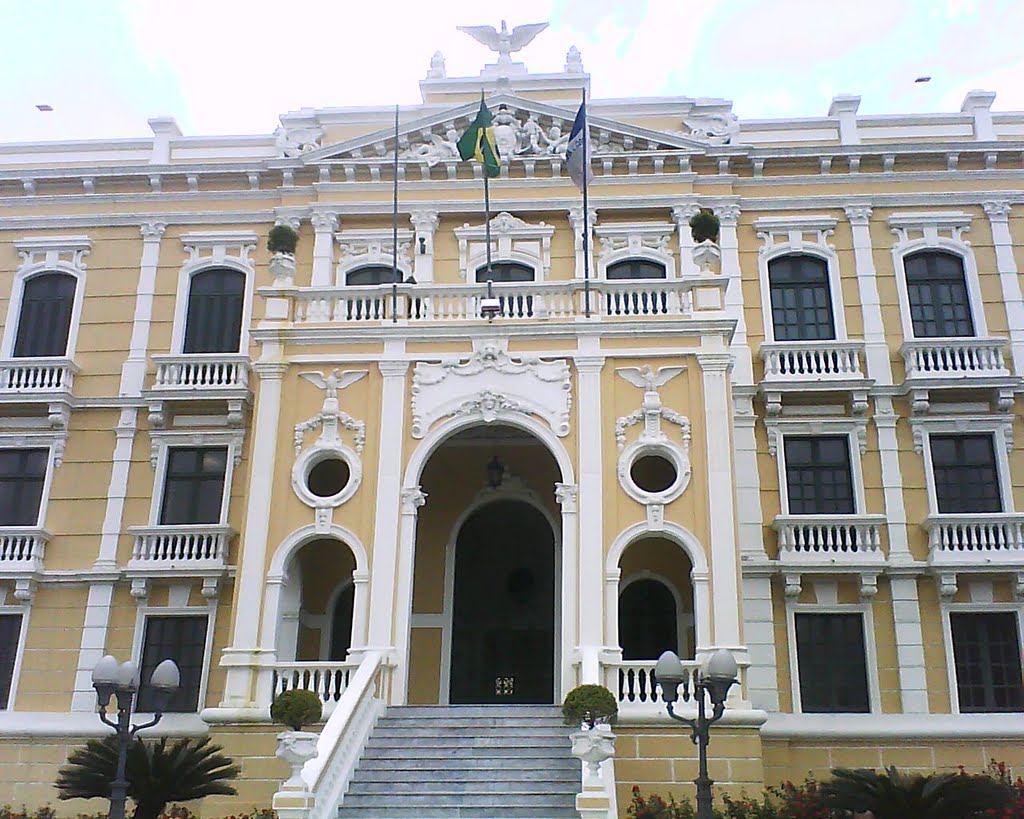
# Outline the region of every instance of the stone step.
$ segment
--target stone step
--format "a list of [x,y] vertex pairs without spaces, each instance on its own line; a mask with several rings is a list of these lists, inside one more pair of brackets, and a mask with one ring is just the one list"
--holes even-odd
[[397,778],[388,782],[369,782],[355,779],[350,785],[347,798],[358,795],[387,794],[404,801],[407,795],[441,795],[458,794],[472,796],[509,795],[553,795],[564,798],[568,790],[567,785],[570,780],[544,779],[523,779],[490,781],[482,780],[461,781],[446,777],[443,782],[436,779],[414,782]]
[[479,716],[475,717],[456,715],[449,717],[439,714],[430,716],[402,717],[383,716],[378,719],[377,725],[391,727],[410,725],[418,727],[436,726],[441,727],[473,727],[484,728],[507,727],[523,727],[556,728],[569,732],[574,728],[565,724],[561,718],[542,718],[526,716]]
[[[431,764],[431,760],[421,760],[422,764],[413,766],[408,762],[387,762],[373,766],[361,766],[351,782],[353,786],[357,783],[392,783],[397,785],[413,782],[466,782],[475,781],[488,782],[512,779],[516,781],[555,781],[579,786],[581,776],[580,764],[573,759],[571,766],[553,766],[546,760],[523,760],[523,762],[536,763],[528,769],[518,762],[513,770],[506,766],[496,766],[492,760],[484,767],[456,767],[449,764]],[[485,760],[460,760],[460,762],[488,762]],[[373,760],[377,764],[383,761]]]
[[499,734],[471,735],[453,735],[435,734],[419,737],[411,737],[402,735],[392,736],[377,736],[375,730],[367,743],[367,747],[408,747],[412,745],[419,747],[435,747],[439,748],[460,747],[486,748],[511,747],[558,748],[568,751],[570,743],[567,735],[535,736],[537,735],[506,737]]
[[562,726],[493,726],[489,727],[471,726],[446,726],[442,724],[426,727],[404,724],[400,725],[382,724],[379,721],[373,732],[374,738],[382,738],[403,737],[408,739],[445,737],[453,739],[491,737],[497,736],[510,738],[529,737],[560,738],[568,745],[569,730]]
[[[450,795],[432,794],[402,794],[400,798],[402,808],[471,808],[492,810],[498,815],[503,815],[508,808],[524,808],[543,809],[549,807],[573,807],[575,803],[575,794],[523,793],[498,793],[481,791],[481,792],[464,792]],[[343,806],[350,808],[377,808],[395,803],[395,795],[360,794],[354,793],[345,795]]]
[[580,773],[580,762],[570,756],[555,758],[546,755],[533,757],[457,756],[435,757],[407,757],[397,756],[364,757],[359,766],[360,771],[386,772],[391,771],[423,771],[440,772],[444,774],[473,771],[510,771],[509,759],[515,759],[513,771],[517,774],[537,771],[566,772],[578,777]]
[[444,706],[430,705],[428,706],[390,706],[383,718],[400,717],[404,718],[409,717],[425,718],[438,717],[447,719],[453,717],[487,717],[491,718],[514,717],[546,718],[561,719],[561,710],[558,706],[540,705],[513,705],[509,706],[479,705],[460,705]]
[[579,815],[574,808],[549,808],[542,811],[532,808],[519,808],[509,807],[486,810],[476,807],[455,807],[451,806],[435,808],[420,807],[408,808],[385,806],[374,808],[362,807],[352,808],[342,805],[338,811],[338,819],[579,819]]
[[[483,745],[471,747],[454,745],[448,746],[419,745],[413,746],[400,744],[387,746],[368,744],[364,750],[363,759],[421,759],[425,758],[440,759],[460,758],[465,759],[533,758],[550,759],[556,746],[540,746],[529,744],[510,746],[495,745],[487,746]],[[564,749],[568,756],[568,749],[562,744],[558,744],[557,749]]]

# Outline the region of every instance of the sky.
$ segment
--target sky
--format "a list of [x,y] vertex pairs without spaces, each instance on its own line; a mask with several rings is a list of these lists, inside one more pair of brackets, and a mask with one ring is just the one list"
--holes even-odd
[[[433,52],[443,51],[449,76],[474,76],[494,55],[455,26],[498,24],[504,13],[510,26],[547,20],[551,26],[515,57],[537,73],[561,71],[570,45],[580,49],[594,97],[677,96],[727,98],[740,119],[824,116],[835,93],[861,94],[861,115],[958,111],[965,92],[976,87],[997,92],[994,110],[1024,111],[1024,3],[1019,0],[522,0],[493,5],[473,0],[303,0],[0,0],[0,17],[5,35],[0,57],[0,142],[147,137],[149,117],[173,115],[186,135],[264,134],[273,132],[280,114],[303,107],[415,104]],[[36,104],[52,105],[53,112],[38,112]]]

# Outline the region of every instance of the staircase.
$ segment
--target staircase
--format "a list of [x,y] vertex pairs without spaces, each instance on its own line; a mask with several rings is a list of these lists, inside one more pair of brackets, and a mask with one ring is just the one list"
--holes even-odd
[[338,812],[339,819],[567,819],[578,816],[573,803],[581,782],[581,763],[570,755],[569,729],[562,724],[560,709],[552,706],[410,706],[389,708],[376,724]]

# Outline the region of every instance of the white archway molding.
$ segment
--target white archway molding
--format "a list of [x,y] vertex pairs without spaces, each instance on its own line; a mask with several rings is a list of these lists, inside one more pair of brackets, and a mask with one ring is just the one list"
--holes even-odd
[[[47,261],[25,264],[15,272],[0,349],[4,357],[13,357],[15,342],[20,323],[25,286],[32,279],[49,274],[58,274],[72,276],[76,281],[65,356],[70,359],[74,358],[86,284],[86,271],[84,263],[79,259],[89,251],[83,251],[74,255],[78,261],[74,263],[62,260]],[[22,255],[27,259],[34,258],[23,251]]]
[[196,276],[212,270],[225,269],[244,275],[243,301],[238,352],[246,352],[249,346],[248,331],[251,320],[255,271],[252,261],[248,259],[247,253],[241,252],[238,256],[228,255],[209,257],[196,257],[183,264],[179,271],[175,303],[175,312],[172,326],[171,347],[172,354],[182,354],[187,329],[188,305],[193,281]]
[[350,549],[355,560],[355,573],[369,570],[369,560],[366,550],[359,538],[350,530],[335,523],[324,529],[311,524],[295,530],[282,540],[273,554],[267,574],[267,580],[281,582],[287,578],[287,569],[293,557],[303,546],[315,540],[337,540]]
[[619,647],[618,622],[618,604],[621,574],[619,566],[623,554],[633,543],[646,538],[659,538],[674,543],[684,551],[691,564],[691,580],[693,588],[693,610],[695,621],[696,653],[711,645],[711,616],[709,566],[705,552],[699,540],[688,529],[666,520],[655,530],[645,521],[632,525],[620,532],[613,542],[607,554],[605,565],[605,627],[606,645],[615,648]]

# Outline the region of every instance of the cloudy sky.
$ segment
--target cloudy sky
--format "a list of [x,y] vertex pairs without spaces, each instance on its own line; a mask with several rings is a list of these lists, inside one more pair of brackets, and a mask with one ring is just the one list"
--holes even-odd
[[[997,91],[996,110],[1024,110],[1024,2],[1017,0],[536,0],[493,5],[473,0],[303,0],[0,0],[5,38],[0,54],[0,141],[148,136],[148,117],[172,114],[186,135],[270,133],[280,113],[306,106],[386,105],[419,102],[418,84],[435,49],[445,53],[449,76],[475,75],[491,55],[454,27],[458,25],[499,24],[483,10],[507,15],[509,26],[547,20],[551,25],[519,57],[535,72],[560,71],[569,45],[580,48],[595,98],[666,95],[726,97],[740,118],[822,116],[836,92],[862,95],[861,113],[957,111],[965,91],[978,88]],[[51,104],[54,112],[40,113],[35,104]]]

